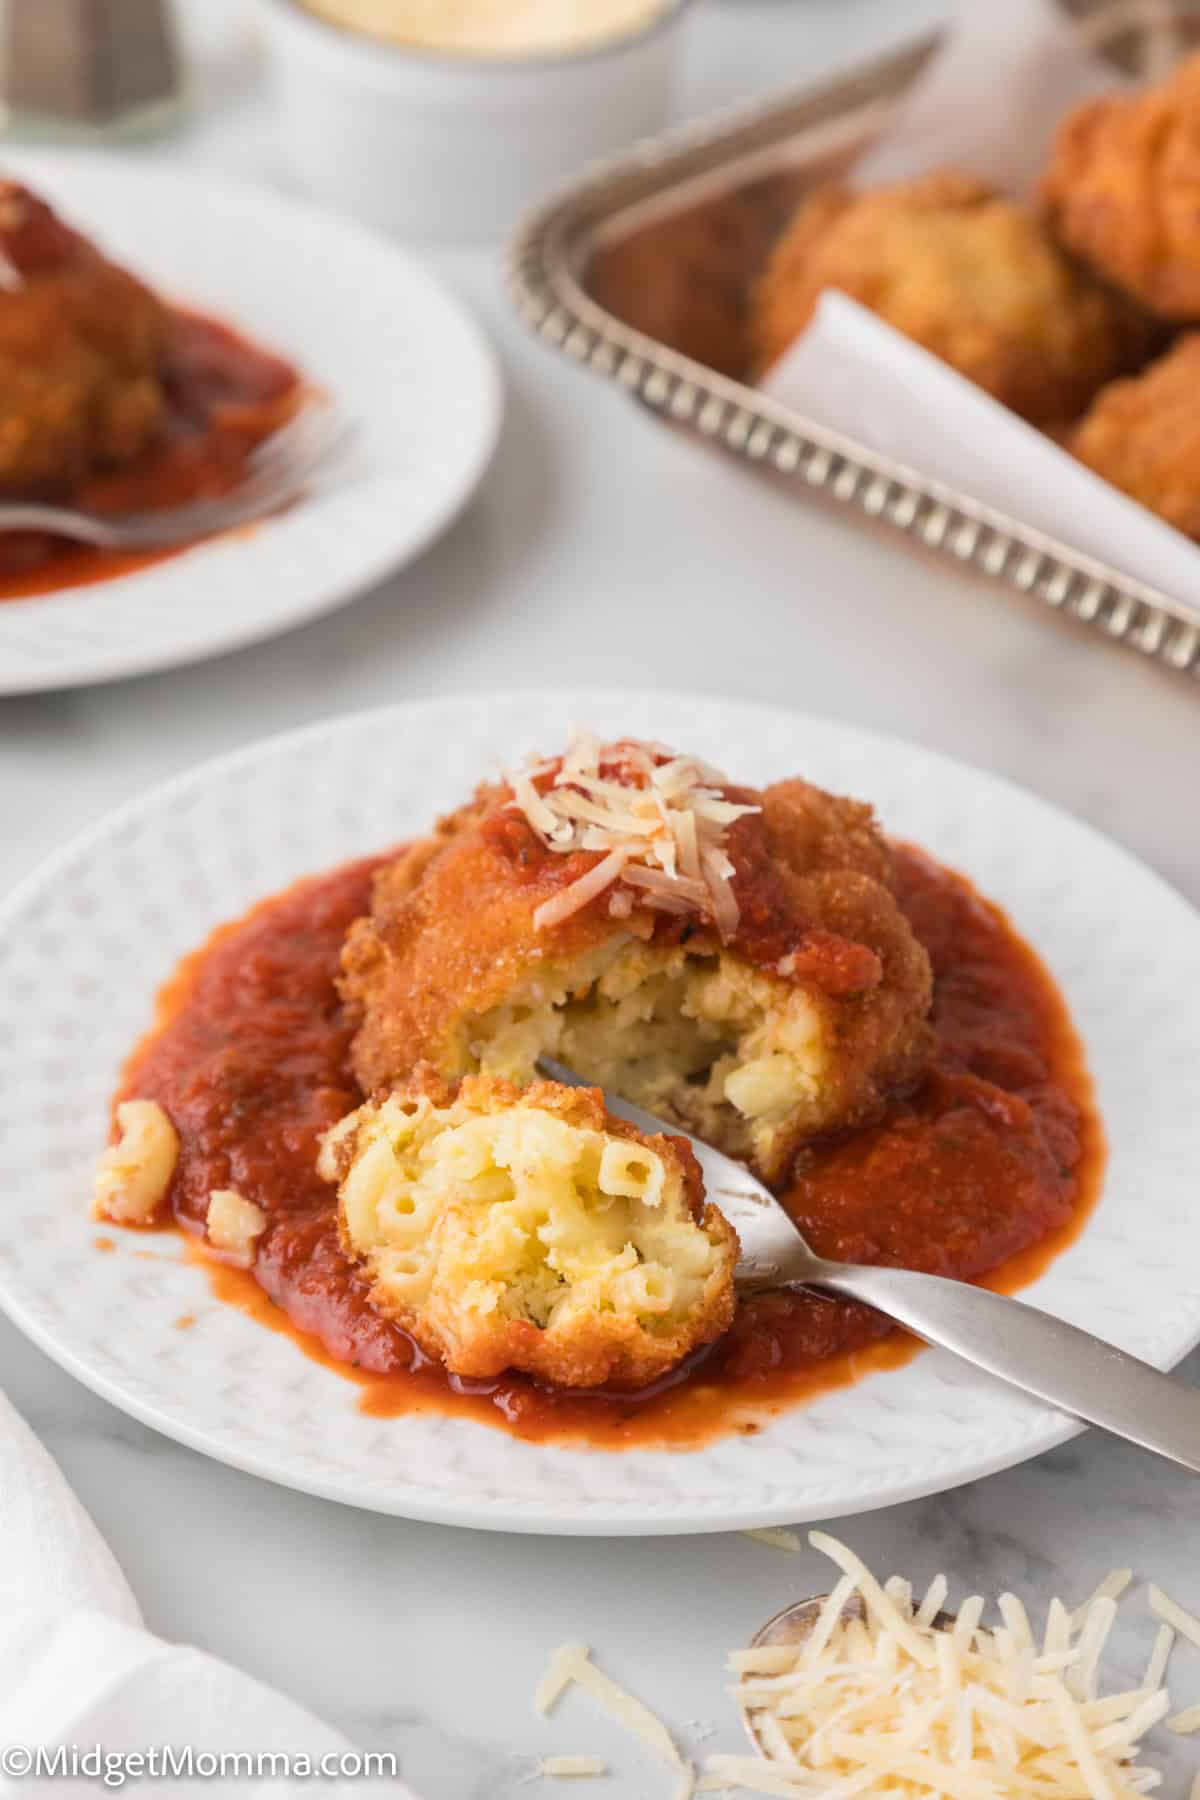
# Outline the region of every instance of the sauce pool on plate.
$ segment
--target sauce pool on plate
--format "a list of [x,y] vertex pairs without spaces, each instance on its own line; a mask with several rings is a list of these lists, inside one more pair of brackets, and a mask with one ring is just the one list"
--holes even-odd
[[[252,450],[291,417],[305,390],[298,372],[281,358],[249,341],[229,326],[196,312],[175,310],[162,373],[167,406],[165,427],[153,447],[127,468],[90,477],[63,501],[100,514],[168,508],[222,495],[238,485]],[[0,534],[0,604],[112,580],[151,566],[187,549],[188,544],[144,551],[114,551],[82,546],[41,531]]]
[[[232,1188],[261,1207],[270,1220],[251,1273],[208,1263],[215,1292],[360,1384],[362,1407],[380,1416],[432,1411],[466,1416],[528,1438],[616,1449],[636,1445],[691,1446],[726,1432],[755,1432],[772,1412],[915,1355],[915,1342],[866,1307],[809,1293],[764,1295],[743,1300],[728,1336],[652,1388],[631,1394],[554,1392],[518,1375],[474,1383],[450,1376],[367,1304],[365,1286],[338,1246],[335,1191],[314,1172],[319,1135],[361,1101],[348,1062],[354,1026],[333,985],[345,931],[368,906],[371,876],[383,859],[368,859],[301,882],[219,931],[184,963],[161,996],[155,1026],[126,1066],[121,1096],[158,1100],[171,1115],[183,1145],[170,1196],[174,1221],[198,1242],[213,1189]],[[1007,1288],[1028,1282],[1080,1229],[1099,1190],[1105,1149],[1083,1056],[1061,996],[1044,967],[1003,916],[963,879],[912,848],[897,848],[898,896],[934,964],[936,1053],[923,1080],[872,1125],[804,1150],[781,1197],[819,1254],[895,1264]]]

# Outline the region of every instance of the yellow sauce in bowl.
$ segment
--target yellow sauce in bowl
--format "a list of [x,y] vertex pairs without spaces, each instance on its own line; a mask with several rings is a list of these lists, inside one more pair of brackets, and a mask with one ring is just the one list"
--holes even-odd
[[671,0],[301,0],[307,9],[336,26],[408,48],[447,53],[499,58],[580,53],[642,32],[670,10]]

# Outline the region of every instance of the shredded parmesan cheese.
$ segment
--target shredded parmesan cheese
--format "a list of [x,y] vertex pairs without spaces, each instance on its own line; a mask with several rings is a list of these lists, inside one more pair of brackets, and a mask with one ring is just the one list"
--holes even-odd
[[[982,1626],[983,1597],[966,1598],[952,1624],[936,1625],[947,1597],[947,1578],[937,1574],[918,1603],[910,1583],[895,1575],[881,1584],[852,1550],[815,1531],[808,1539],[843,1571],[805,1634],[794,1643],[767,1643],[730,1653],[733,1688],[760,1754],[711,1754],[698,1778],[657,1716],[596,1669],[584,1644],[566,1645],[554,1653],[537,1693],[538,1710],[547,1711],[572,1681],[586,1688],[607,1712],[673,1766],[678,1784],[669,1800],[737,1791],[788,1800],[1110,1800],[1154,1794],[1164,1777],[1139,1760],[1147,1732],[1161,1722],[1180,1735],[1200,1732],[1200,1703],[1173,1714],[1163,1679],[1177,1634],[1200,1647],[1200,1622],[1152,1586],[1150,1606],[1162,1622],[1140,1687],[1101,1694],[1100,1663],[1130,1571],[1114,1571],[1073,1614],[1057,1598],[1050,1602],[1044,1629],[1037,1631],[1020,1599],[1006,1592],[998,1601],[1002,1625]],[[543,1773],[588,1774],[598,1758],[548,1758]],[[767,1543],[794,1538],[788,1531],[746,1532]],[[1190,1800],[1200,1800],[1199,1775],[1190,1787]]]
[[1200,1621],[1182,1609],[1159,1588],[1153,1584],[1149,1587],[1148,1595],[1151,1611],[1162,1621],[1195,1646],[1200,1649]]
[[1146,1689],[1156,1690],[1163,1685],[1176,1634],[1169,1625],[1163,1624],[1159,1628],[1141,1685]]
[[575,1678],[575,1670],[580,1658],[586,1658],[591,1654],[587,1645],[570,1643],[560,1646],[552,1655],[534,1697],[535,1710],[544,1717],[552,1711],[558,1700]]
[[1088,1599],[1071,1616],[1072,1629],[1078,1630],[1092,1607],[1098,1600],[1105,1599],[1119,1600],[1130,1584],[1133,1578],[1132,1570],[1125,1568],[1114,1570],[1103,1579]]
[[1191,1735],[1200,1731],[1200,1704],[1194,1704],[1167,1719],[1167,1728],[1174,1733],[1181,1735]]
[[535,1708],[542,1713],[548,1712],[568,1686],[574,1683],[584,1688],[608,1715],[661,1757],[677,1771],[677,1788],[671,1800],[691,1800],[694,1788],[694,1772],[691,1765],[683,1758],[665,1724],[650,1709],[597,1668],[592,1661],[589,1647],[583,1644],[566,1644],[554,1652],[535,1695]]
[[[729,1660],[738,1682],[733,1691],[750,1724],[762,1759],[717,1755],[707,1761],[700,1792],[738,1786],[752,1793],[808,1800],[928,1799],[930,1793],[956,1800],[1121,1800],[1154,1790],[1160,1776],[1137,1761],[1142,1738],[1170,1709],[1161,1681],[1171,1643],[1159,1636],[1143,1687],[1110,1696],[1098,1693],[1100,1660],[1127,1577],[1119,1571],[1074,1615],[1055,1600],[1040,1639],[1018,1597],[1005,1593],[998,1602],[1003,1625],[982,1627],[980,1597],[963,1602],[954,1625],[941,1631],[934,1623],[946,1599],[947,1581],[938,1575],[915,1608],[909,1584],[895,1577],[881,1584],[850,1549],[817,1531],[809,1539],[844,1571],[807,1635],[794,1645],[771,1645],[739,1652]],[[1186,1616],[1159,1595],[1155,1610],[1183,1635]],[[1200,1730],[1200,1706],[1168,1721],[1178,1731]]]
[[744,1530],[741,1535],[774,1549],[786,1552],[799,1552],[802,1547],[800,1538],[795,1532],[784,1528],[759,1528]]
[[726,943],[736,934],[740,913],[731,881],[736,871],[724,847],[729,826],[760,808],[725,799],[726,777],[693,758],[678,756],[662,746],[627,740],[604,744],[590,734],[576,734],[563,758],[535,764],[506,776],[513,795],[510,806],[522,814],[545,848],[561,855],[593,851],[601,860],[534,911],[534,928],[544,931],[562,923],[610,888],[609,912],[614,917],[628,917],[634,901],[653,910],[696,915],[711,922]]
[[568,1754],[543,1757],[539,1765],[539,1774],[545,1778],[560,1778],[600,1777],[608,1774],[608,1766],[601,1758],[580,1754]]

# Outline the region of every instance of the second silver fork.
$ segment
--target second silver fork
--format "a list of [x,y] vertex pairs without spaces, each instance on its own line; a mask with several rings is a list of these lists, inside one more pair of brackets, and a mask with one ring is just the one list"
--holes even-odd
[[0,502],[0,534],[22,531],[45,532],[98,548],[118,550],[164,548],[196,541],[265,518],[296,498],[318,472],[325,472],[350,439],[349,425],[330,404],[312,403],[263,441],[248,455],[244,480],[229,494],[176,507],[106,514],[41,502]]

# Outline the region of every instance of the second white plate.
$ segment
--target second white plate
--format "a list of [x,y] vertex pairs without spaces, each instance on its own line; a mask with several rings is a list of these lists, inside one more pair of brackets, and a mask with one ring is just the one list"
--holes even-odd
[[[277,1335],[212,1299],[204,1272],[176,1258],[146,1262],[122,1233],[115,1254],[98,1255],[86,1206],[119,1064],[149,1022],[156,987],[213,926],[294,879],[422,831],[485,776],[529,749],[554,750],[574,723],[673,741],[756,783],[796,772],[874,802],[887,826],[971,875],[1041,951],[1064,990],[1087,1049],[1112,1149],[1104,1195],[1080,1239],[1025,1293],[1038,1304],[1168,1368],[1200,1338],[1200,1214],[1194,1194],[1200,1135],[1195,1089],[1200,1062],[1200,918],[1161,881],[1097,834],[1011,786],[913,747],[841,725],[716,700],[639,694],[532,695],[406,706],[323,724],[208,765],[106,821],[35,874],[0,909],[0,1081],[8,1126],[0,1144],[6,1227],[0,1242],[0,1306],[58,1362],[118,1406],[199,1450],[276,1481],[378,1511],[492,1529],[595,1534],[712,1531],[846,1514],[942,1490],[1035,1455],[1072,1435],[1074,1423],[935,1352],[783,1415],[758,1436],[724,1438],[697,1452],[585,1452],[521,1442],[470,1421],[433,1417],[375,1420],[357,1411],[357,1389]],[[173,1323],[186,1311],[198,1322],[184,1334]]]
[[81,230],[167,297],[214,315],[282,354],[330,394],[354,429],[353,445],[337,473],[292,508],[248,531],[208,541],[144,570],[102,583],[0,604],[0,694],[58,689],[124,677],[202,659],[284,631],[346,602],[416,555],[453,519],[473,492],[494,450],[502,411],[498,367],[487,342],[460,302],[414,259],[382,238],[267,190],[142,169],[114,159],[47,154],[6,158],[6,170],[29,182]]

